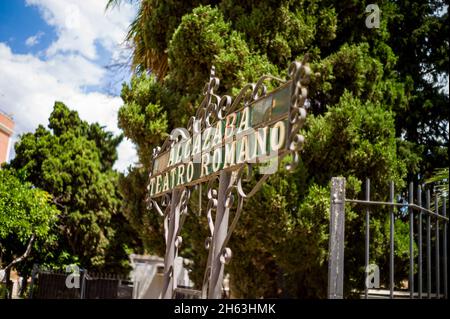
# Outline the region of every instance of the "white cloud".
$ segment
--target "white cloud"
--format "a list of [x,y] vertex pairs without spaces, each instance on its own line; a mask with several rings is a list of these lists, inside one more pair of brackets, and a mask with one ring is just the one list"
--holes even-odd
[[[70,108],[78,111],[81,118],[90,122],[98,122],[117,135],[121,133],[117,126],[117,112],[123,102],[120,97],[97,92],[86,92],[86,86],[102,86],[107,73],[100,64],[106,61],[95,62],[91,60],[97,56],[96,43],[100,44],[113,55],[119,50],[132,17],[131,8],[126,6],[119,12],[105,13],[105,1],[27,0],[27,4],[39,6],[45,21],[56,28],[58,36],[47,50],[44,58],[30,54],[15,54],[6,43],[0,43],[0,108],[13,115],[16,125],[13,141],[17,141],[18,135],[33,130],[40,124],[46,125],[55,101],[62,101]],[[119,170],[123,171],[138,160],[131,141],[125,140],[118,147],[119,159],[115,166]],[[30,45],[39,39],[29,40]],[[69,19],[70,11],[74,15]]]
[[129,4],[125,2],[117,9],[105,11],[106,1],[78,0],[26,0],[27,5],[35,5],[40,9],[45,20],[48,24],[55,27],[58,37],[56,41],[52,43],[47,50],[47,54],[51,56],[60,52],[75,52],[83,55],[91,59],[95,59],[97,55],[95,44],[99,43],[111,52],[119,46],[123,41],[129,24],[135,13],[135,9]]
[[26,39],[25,44],[29,47],[31,47],[39,43],[40,38],[45,34],[41,31],[37,33],[37,34]]

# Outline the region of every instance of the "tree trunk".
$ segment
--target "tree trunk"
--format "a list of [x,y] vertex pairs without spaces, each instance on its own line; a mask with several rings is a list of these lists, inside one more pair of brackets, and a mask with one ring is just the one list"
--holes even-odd
[[5,270],[5,280],[6,290],[6,294],[5,298],[7,299],[11,299],[12,287],[12,285],[10,285],[10,268],[6,269]]
[[27,247],[23,255],[15,259],[9,264],[4,268],[5,274],[6,289],[7,293],[6,297],[7,299],[11,299],[12,293],[12,284],[10,281],[10,272],[13,266],[18,263],[22,261],[28,257],[31,251],[32,245],[33,242],[35,238],[35,234],[32,234],[32,235],[27,245]]
[[28,243],[26,250],[23,255],[15,259],[9,264],[4,268],[4,270],[6,274],[7,270],[9,275],[9,270],[16,264],[22,261],[28,257],[31,251],[32,245],[33,242],[35,238],[35,234],[32,234],[32,235]]

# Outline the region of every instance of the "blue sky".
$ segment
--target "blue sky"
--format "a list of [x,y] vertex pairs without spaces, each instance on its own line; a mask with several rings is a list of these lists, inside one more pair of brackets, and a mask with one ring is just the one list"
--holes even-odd
[[[0,32],[0,42],[8,43],[12,49],[14,53],[31,53],[36,54],[50,45],[57,35],[54,28],[50,27],[41,16],[39,12],[39,8],[35,6],[27,6],[24,0],[4,0],[0,2],[0,19],[1,23]],[[31,37],[39,33],[42,32],[42,35],[39,39],[39,43],[31,47],[26,45],[26,40]]]
[[[106,0],[0,0],[0,109],[13,116],[16,124],[13,144],[22,133],[32,131],[40,124],[46,125],[55,100],[64,102],[71,108],[77,110],[82,118],[90,122],[98,122],[117,134],[121,133],[117,126],[117,112],[122,103],[119,97],[121,82],[129,80],[130,72],[126,68],[121,71],[109,70],[104,66],[123,60],[130,54],[123,41],[128,27],[136,11],[134,7],[126,3],[119,8],[105,12]],[[130,141],[126,140],[118,148],[119,158],[116,168],[122,171],[136,161],[136,153]]]
[[[0,34],[0,42],[8,43],[13,53],[20,54],[32,54],[39,57],[44,61],[47,59],[45,51],[58,36],[55,28],[48,25],[42,16],[42,11],[37,5],[28,5],[25,0],[6,0],[0,1],[0,19],[1,23]],[[107,93],[112,91],[114,94],[120,94],[120,85],[114,85],[113,90],[109,87],[107,81],[111,79],[105,78],[103,83],[99,85],[89,86],[82,87],[87,92],[92,92],[99,91]],[[98,43],[95,44],[98,55],[95,59],[89,59],[99,65],[107,65],[111,60],[111,53]],[[127,80],[127,74],[119,74],[121,79]],[[113,75],[116,80],[119,76]]]

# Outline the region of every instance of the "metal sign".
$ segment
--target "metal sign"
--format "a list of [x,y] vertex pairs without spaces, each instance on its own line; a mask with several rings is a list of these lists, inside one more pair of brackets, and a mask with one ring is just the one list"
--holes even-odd
[[[203,90],[204,98],[195,116],[191,117],[187,128],[174,129],[161,147],[154,149],[148,185],[148,195],[149,207],[155,209],[164,219],[166,247],[164,286],[161,298],[172,298],[177,288],[174,278],[174,262],[182,242],[180,234],[186,216],[192,188],[207,182],[207,190],[208,204],[206,214],[211,235],[206,239],[206,247],[209,251],[208,260],[201,294],[202,298],[220,298],[222,288],[224,265],[231,259],[231,251],[227,245],[231,235],[238,222],[244,199],[253,196],[267,178],[277,170],[279,160],[287,155],[291,155],[291,162],[285,167],[292,170],[299,161],[299,154],[305,139],[299,132],[306,118],[306,111],[304,107],[307,97],[307,86],[311,71],[305,60],[301,62],[293,62],[289,69],[289,80],[283,80],[269,75],[261,77],[256,84],[247,84],[234,99],[229,95],[220,96],[216,94],[220,82],[212,67],[210,79]],[[251,175],[254,166],[259,168],[259,180],[247,194],[243,185],[245,175]],[[279,87],[269,93],[265,84],[269,81],[280,83]],[[228,226],[230,211],[235,206],[233,221]]]
[[[179,186],[193,185],[209,178],[214,174],[218,174],[222,169],[232,170],[241,164],[267,162],[271,159],[277,157],[284,152],[288,151],[286,142],[287,138],[288,120],[292,87],[291,83],[286,83],[278,89],[235,112],[232,112],[225,116],[218,114],[217,122],[201,130],[197,129],[192,136],[187,129],[178,129],[173,131],[171,135],[175,143],[153,160],[152,176],[149,183],[150,188],[149,192],[150,196],[159,196]],[[200,127],[201,119],[193,119],[194,127]]]

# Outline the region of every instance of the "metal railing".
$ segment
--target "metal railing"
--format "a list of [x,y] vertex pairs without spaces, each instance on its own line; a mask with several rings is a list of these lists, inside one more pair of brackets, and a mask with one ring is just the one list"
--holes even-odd
[[[402,203],[395,202],[394,182],[390,183],[389,201],[372,201],[370,191],[370,179],[366,180],[365,193],[365,200],[349,199],[345,198],[345,178],[333,178],[331,190],[330,227],[329,251],[328,294],[329,299],[344,298],[343,288],[344,274],[344,249],[345,203],[351,203],[363,206],[365,210],[365,271],[369,270],[370,250],[370,223],[371,207],[376,206],[385,206],[389,208],[390,225],[389,230],[389,298],[393,298],[399,293],[395,291],[394,272],[394,261],[395,245],[394,241],[395,227],[395,208],[403,209],[403,213],[407,214],[409,218],[409,273],[408,286],[410,298],[448,298],[447,278],[447,236],[448,218],[446,214],[446,198],[442,196],[442,208],[440,214],[439,203],[439,196],[435,196],[434,212],[430,208],[430,190],[426,190],[425,201],[425,207],[422,206],[422,190],[419,185],[416,190],[416,199],[414,199],[414,184],[410,183],[407,193],[408,200]],[[364,290],[364,298],[369,298],[369,288],[366,282]],[[414,244],[418,246],[418,255],[416,260],[414,253]],[[424,291],[423,282],[424,272],[426,276],[426,290]],[[415,268],[417,264],[417,288],[415,284]],[[434,293],[432,289],[433,269],[435,282]],[[426,256],[424,256],[424,232],[426,236],[425,240]],[[434,239],[432,242],[432,231],[434,231]],[[441,268],[443,272],[443,277],[441,280]],[[434,248],[434,256],[432,256],[432,248]],[[442,250],[440,243],[442,235]],[[424,269],[424,259],[427,263]],[[443,281],[443,291],[440,290]],[[434,262],[434,269],[431,268]]]
[[201,299],[202,293],[202,291],[189,288],[184,288],[178,287],[174,289],[174,294],[173,299]]
[[79,285],[72,287],[67,286],[67,278],[70,273],[60,270],[46,269],[35,266],[33,270],[29,299],[132,299],[132,283],[126,278],[116,274],[110,273],[101,273],[89,272],[85,269],[79,269]]

